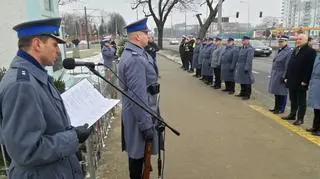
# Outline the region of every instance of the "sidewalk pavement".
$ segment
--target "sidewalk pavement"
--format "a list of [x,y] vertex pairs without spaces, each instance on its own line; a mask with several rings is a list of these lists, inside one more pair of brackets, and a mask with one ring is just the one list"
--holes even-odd
[[[166,133],[165,178],[172,179],[209,179],[213,178],[226,179],[282,179],[286,178],[295,179],[307,178],[312,179],[320,178],[319,146],[307,140],[280,123],[278,118],[264,109],[255,105],[253,101],[243,101],[232,95],[228,95],[220,90],[215,90],[204,84],[199,80],[188,75],[175,64],[160,56],[159,62],[161,90],[160,108],[163,118],[173,127],[182,133],[180,137],[176,136],[167,129]],[[116,121],[108,143],[108,151],[103,154],[105,169],[99,169],[101,178],[115,178],[124,179],[128,178],[127,154],[121,151],[120,138],[120,122]],[[156,176],[156,155],[153,166],[154,170],[153,175]]]

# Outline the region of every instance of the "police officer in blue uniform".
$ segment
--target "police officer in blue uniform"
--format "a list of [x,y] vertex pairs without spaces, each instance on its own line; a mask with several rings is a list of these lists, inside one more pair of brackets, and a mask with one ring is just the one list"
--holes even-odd
[[191,64],[192,69],[196,69],[196,74],[192,75],[195,77],[200,77],[201,73],[201,68],[199,68],[199,56],[201,55],[199,55],[201,47],[202,47],[201,40],[202,39],[198,38],[197,37],[195,47],[193,51],[193,53],[192,66]]
[[221,78],[225,83],[225,89],[221,91],[227,92],[230,94],[234,94],[235,90],[234,73],[235,66],[238,59],[239,51],[237,47],[235,47],[233,38],[229,38],[228,41],[228,43],[221,57]]
[[244,100],[246,100],[250,99],[252,87],[252,85],[254,82],[254,78],[252,72],[252,63],[254,56],[254,51],[253,47],[249,44],[250,37],[246,36],[243,36],[242,41],[243,46],[240,48],[239,55],[236,66],[235,77],[235,81],[241,85],[241,89],[240,94],[236,95],[236,96],[240,97]]
[[285,74],[288,64],[291,58],[292,51],[289,46],[288,48],[288,43],[289,37],[284,35],[283,35],[279,37],[278,42],[280,48],[274,58],[272,67],[271,72],[269,84],[269,93],[274,94],[275,98],[275,101],[274,108],[269,110],[275,114],[279,114],[284,112],[286,102],[286,98],[288,91],[286,87],[284,82]]
[[83,177],[79,162],[75,154],[78,150],[78,145],[86,140],[90,134],[87,124],[79,127],[72,127],[62,100],[58,91],[55,87],[51,78],[47,73],[44,67],[54,65],[60,52],[58,44],[66,42],[58,37],[59,33],[61,18],[54,18],[28,22],[17,25],[13,28],[17,32],[19,40],[18,45],[19,49],[10,66],[10,67],[0,83],[0,100],[1,108],[0,119],[1,143],[4,144],[12,161],[9,170],[9,179],[44,179],[42,178],[52,179],[70,178],[71,179],[82,179]]
[[213,43],[214,38],[209,38],[206,45],[204,50],[202,52],[202,65],[201,74],[203,77],[204,81],[207,85],[211,85],[213,81],[213,71],[211,66],[212,56],[213,51],[217,48],[216,47]]
[[204,59],[205,52],[208,40],[207,38],[203,38],[200,49],[199,50],[198,65],[197,69],[199,72],[199,77],[202,77],[200,78],[198,79],[200,80],[205,80],[205,78],[202,74],[202,66]]
[[106,66],[110,68],[112,68],[112,63],[116,58],[116,49],[114,45],[112,44],[113,40],[110,36],[106,36],[108,37],[104,37],[101,41],[102,45],[102,55],[104,62],[104,66]]
[[315,60],[309,87],[308,100],[309,106],[313,108],[314,110],[314,116],[313,123],[312,127],[307,129],[308,132],[312,132],[312,134],[316,136],[320,136],[320,57],[319,57]]
[[[147,18],[145,18],[126,26],[129,41],[125,44],[123,53],[121,54],[118,70],[121,81],[124,81],[120,85],[132,98],[141,103],[152,109],[155,113],[159,112],[157,99],[159,92],[158,75],[158,69],[153,59],[144,48],[148,45],[148,35]],[[148,113],[124,96],[122,96],[122,116],[121,114],[122,122],[122,149],[128,153],[129,161],[129,170],[131,179],[141,179],[144,161],[145,147],[146,143],[152,143],[152,154],[158,154],[158,133],[156,130],[157,121]]]
[[221,87],[221,55],[225,48],[222,43],[222,38],[218,37],[215,38],[215,43],[216,49],[213,51],[212,56],[211,62],[211,66],[213,70],[215,80],[213,85],[211,86],[215,89],[220,89]]

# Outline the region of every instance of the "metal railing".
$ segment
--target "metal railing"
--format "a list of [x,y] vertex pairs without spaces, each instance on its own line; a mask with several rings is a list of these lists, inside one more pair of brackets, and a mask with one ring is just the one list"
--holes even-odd
[[[89,179],[96,179],[96,171],[99,165],[99,161],[100,161],[103,150],[106,146],[105,141],[108,135],[112,125],[112,123],[115,118],[115,108],[114,108],[100,118],[93,126],[93,132],[84,144],[80,144],[78,153],[77,153],[84,176]],[[104,97],[114,99],[118,99],[118,92],[105,82],[92,74],[89,70],[83,67],[72,71],[68,71],[64,74],[67,75],[69,80],[67,87],[71,87],[76,84],[80,81],[85,78],[89,80],[94,86]],[[108,70],[101,66],[96,68],[106,79],[110,80],[113,84],[117,84],[117,78]],[[4,149],[1,144],[1,150],[5,169],[2,170],[2,174],[6,174],[8,170],[8,162],[6,159]],[[117,63],[115,61],[112,68],[115,73],[117,64]]]

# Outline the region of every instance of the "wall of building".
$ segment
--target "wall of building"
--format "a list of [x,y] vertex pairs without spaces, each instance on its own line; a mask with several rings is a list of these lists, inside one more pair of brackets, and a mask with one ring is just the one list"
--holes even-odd
[[28,19],[27,12],[27,4],[26,0],[1,0],[0,3],[1,10],[0,13],[0,20],[1,24],[0,29],[1,38],[0,49],[0,57],[1,55],[0,63],[0,67],[5,67],[7,68],[10,64],[17,51],[17,36],[16,32],[12,29],[13,26]]
[[[2,43],[0,43],[0,52],[1,58],[0,63],[0,67],[8,68],[11,62],[17,51],[17,42],[18,40],[16,32],[11,28],[19,23],[31,20],[35,20],[47,18],[52,17],[59,17],[58,4],[58,0],[5,0],[6,2],[1,1],[0,4],[1,8],[0,15],[0,21],[2,24],[0,27],[0,31]],[[44,6],[45,1],[51,2],[50,10],[46,10]],[[60,44],[60,49],[62,50],[61,59],[65,58],[64,47]],[[49,72],[52,72],[52,68],[48,68]]]

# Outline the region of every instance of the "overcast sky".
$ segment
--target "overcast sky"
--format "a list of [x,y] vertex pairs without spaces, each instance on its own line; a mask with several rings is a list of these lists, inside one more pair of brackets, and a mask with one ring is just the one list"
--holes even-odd
[[[281,3],[283,2],[280,0],[242,0],[245,1],[241,3],[241,0],[225,0],[223,7],[223,16],[230,17],[230,21],[234,22],[236,21],[246,23],[248,22],[248,8],[249,10],[250,17],[249,19],[250,23],[255,25],[260,23],[259,12],[263,10],[263,16],[269,16],[280,17]],[[81,2],[69,4],[61,7],[61,12],[70,11],[75,11],[72,9],[81,9],[85,6],[89,9],[100,9],[106,12],[117,12],[121,14],[124,18],[127,23],[130,23],[137,20],[137,12],[131,9],[131,4],[134,0],[81,0]],[[205,5],[201,7],[198,5],[196,9],[192,10],[188,10],[186,14],[187,24],[197,24],[197,21],[194,15],[197,13],[202,13],[205,17],[207,13],[207,9]],[[185,20],[185,13],[175,10],[172,14],[172,20],[173,24],[179,23],[183,23]],[[152,18],[149,18],[148,25],[150,29],[156,27],[154,22]],[[88,14],[92,14],[97,16],[101,13],[98,12],[100,11],[88,10]],[[140,19],[144,17],[142,10],[141,8],[138,13],[138,18]],[[171,26],[171,17],[169,17],[167,23],[166,21],[166,26]],[[234,18],[237,11],[239,11],[240,15],[239,19]],[[76,11],[79,13],[83,13],[83,11]]]

